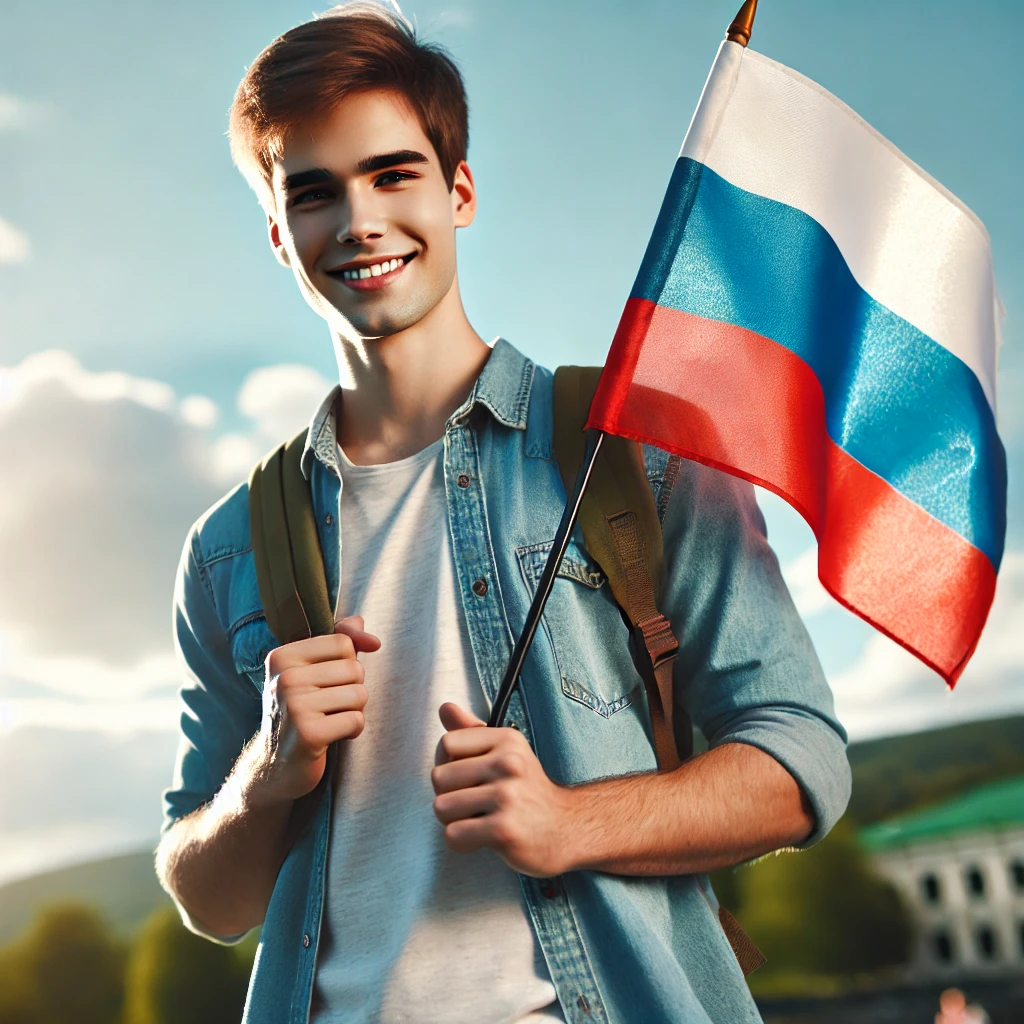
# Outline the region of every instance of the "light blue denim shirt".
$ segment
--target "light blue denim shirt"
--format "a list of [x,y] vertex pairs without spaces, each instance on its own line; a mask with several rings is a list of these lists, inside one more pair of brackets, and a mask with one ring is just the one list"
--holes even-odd
[[[844,734],[812,645],[781,578],[752,489],[747,483],[689,461],[663,492],[667,454],[649,447],[644,459],[663,520],[665,559],[660,604],[681,643],[673,674],[676,695],[712,747],[729,742],[752,743],[782,762],[803,788],[817,817],[812,844],[843,814],[851,789]],[[738,1024],[761,1020],[717,916],[717,902],[706,875],[638,877],[580,869],[550,880],[520,876],[524,900],[569,1024]],[[445,425],[444,470],[456,577],[479,678],[492,702],[554,536],[566,496],[552,449],[552,375],[499,338],[470,395]],[[250,543],[246,485],[240,485],[200,518],[187,538],[176,584],[174,616],[177,649],[183,666],[181,737],[173,785],[165,794],[165,828],[212,799],[261,721],[265,658],[276,644],[262,613]],[[584,549],[578,529],[568,550],[506,719],[520,727],[552,781],[569,786],[605,777],[657,770],[643,686],[629,655],[627,631],[603,574]],[[327,788],[312,822],[290,851],[280,871],[263,927],[243,1019],[252,1024],[306,1024],[323,906],[332,799]],[[332,602],[339,587],[339,499],[332,392],[312,420],[303,466],[311,486]]]

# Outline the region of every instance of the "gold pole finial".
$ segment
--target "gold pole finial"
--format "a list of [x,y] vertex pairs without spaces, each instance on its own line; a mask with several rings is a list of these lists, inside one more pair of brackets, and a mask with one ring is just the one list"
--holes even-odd
[[745,0],[742,6],[729,27],[726,36],[727,40],[738,43],[745,48],[748,44],[751,36],[753,23],[757,7],[757,0]]

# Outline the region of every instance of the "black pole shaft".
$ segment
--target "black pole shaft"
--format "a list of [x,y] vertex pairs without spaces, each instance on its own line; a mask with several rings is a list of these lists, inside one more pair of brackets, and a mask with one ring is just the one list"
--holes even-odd
[[488,726],[501,727],[515,686],[569,542],[595,462],[603,441],[604,433],[592,427],[586,431],[585,454],[577,474],[573,492],[568,498],[559,523],[553,544],[527,615],[523,630],[515,646],[497,695],[492,705]]

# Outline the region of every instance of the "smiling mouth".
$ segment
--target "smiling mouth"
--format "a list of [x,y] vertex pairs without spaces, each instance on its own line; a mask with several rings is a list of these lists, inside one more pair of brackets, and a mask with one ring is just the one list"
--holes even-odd
[[411,253],[404,256],[389,259],[348,269],[341,269],[326,271],[330,276],[341,279],[347,282],[364,280],[374,277],[382,277],[394,272],[411,261],[417,253]]

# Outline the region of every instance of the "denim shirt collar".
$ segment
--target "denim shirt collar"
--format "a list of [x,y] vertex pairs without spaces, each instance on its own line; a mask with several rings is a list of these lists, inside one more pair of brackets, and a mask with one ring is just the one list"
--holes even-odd
[[[456,422],[468,416],[478,403],[488,410],[499,423],[514,429],[525,430],[535,365],[504,338],[498,337],[490,355],[465,402],[449,418],[449,423]],[[301,460],[303,476],[309,480],[314,455],[327,467],[337,470],[336,430],[334,410],[342,389],[336,384],[325,397],[311,419]]]

